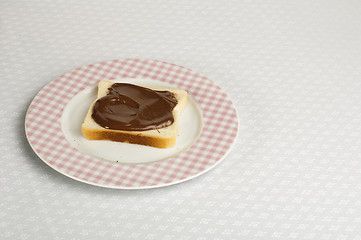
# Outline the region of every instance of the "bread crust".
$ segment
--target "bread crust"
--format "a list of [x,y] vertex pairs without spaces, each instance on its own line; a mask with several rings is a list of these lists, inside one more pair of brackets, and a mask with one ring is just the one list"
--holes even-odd
[[82,127],[82,132],[85,137],[90,140],[107,140],[119,142],[123,142],[142,145],[158,147],[159,148],[166,148],[174,146],[176,142],[176,135],[168,138],[162,138],[154,136],[149,136],[142,134],[138,132],[135,133],[117,130],[107,130],[89,129],[85,127]]

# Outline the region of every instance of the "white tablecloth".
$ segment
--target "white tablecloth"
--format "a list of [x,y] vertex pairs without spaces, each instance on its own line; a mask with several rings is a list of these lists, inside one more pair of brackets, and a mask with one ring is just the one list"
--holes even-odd
[[[0,144],[0,239],[318,239],[361,239],[361,11],[361,1],[138,1],[108,1],[84,0],[44,1],[2,0],[0,4],[0,121],[1,125]],[[30,147],[24,134],[24,120],[27,109],[32,99],[42,87],[59,76],[81,66],[108,60],[127,58],[157,59],[187,67],[207,76],[226,91],[236,106],[239,116],[239,134],[233,149],[221,163],[210,171],[190,181],[167,187],[144,190],[116,190],[97,187],[75,181],[53,170],[40,160]]]

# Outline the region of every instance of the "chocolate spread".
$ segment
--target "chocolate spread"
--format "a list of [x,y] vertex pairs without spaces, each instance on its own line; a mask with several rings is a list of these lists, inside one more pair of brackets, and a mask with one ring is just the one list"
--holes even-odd
[[142,131],[161,128],[169,126],[174,122],[174,118],[172,112],[177,103],[177,99],[175,98],[174,94],[168,91],[157,91],[142,87],[126,83],[115,83],[108,88],[109,91],[107,95],[97,100],[93,109],[92,118],[101,126],[107,129],[134,131]]

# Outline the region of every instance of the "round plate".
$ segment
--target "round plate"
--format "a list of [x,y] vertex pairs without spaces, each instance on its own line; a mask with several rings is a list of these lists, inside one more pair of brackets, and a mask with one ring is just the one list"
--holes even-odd
[[[37,155],[48,165],[63,174],[79,181],[98,186],[122,189],[141,189],[165,186],[191,179],[209,170],[220,162],[230,150],[236,138],[238,130],[238,120],[236,110],[232,102],[222,90],[209,79],[189,69],[173,64],[155,60],[129,59],[125,60],[115,60],[98,63],[79,68],[61,76],[44,87],[33,100],[29,107],[25,121],[25,128],[27,137],[31,146]],[[96,93],[94,86],[101,80],[109,80],[119,78],[126,78],[131,81],[137,79],[146,79],[151,86],[164,84],[186,90],[190,96],[190,100],[180,121],[179,132],[176,146],[170,149],[160,149],[123,143],[115,143],[108,141],[88,141],[81,136],[79,129],[87,108]],[[122,151],[113,154],[109,154],[109,149],[113,149],[120,145]],[[75,122],[70,121],[72,115]],[[85,100],[86,104],[79,104]]]

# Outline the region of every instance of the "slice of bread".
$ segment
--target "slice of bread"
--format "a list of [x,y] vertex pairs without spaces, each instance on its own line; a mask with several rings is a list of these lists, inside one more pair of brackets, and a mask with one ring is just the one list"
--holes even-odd
[[140,131],[129,131],[108,129],[104,128],[95,122],[91,115],[93,112],[93,107],[96,101],[104,96],[108,94],[108,89],[114,82],[102,80],[98,84],[98,93],[97,98],[91,105],[81,127],[82,133],[84,137],[90,140],[106,140],[144,145],[161,148],[167,148],[175,145],[178,131],[179,114],[186,105],[188,95],[186,91],[178,89],[157,88],[142,86],[150,89],[163,91],[166,90],[173,93],[178,102],[172,112],[175,121],[170,125],[166,127],[152,130]]

